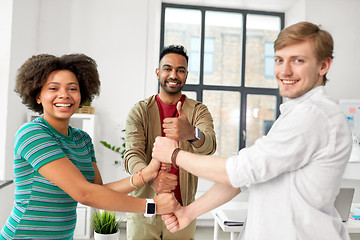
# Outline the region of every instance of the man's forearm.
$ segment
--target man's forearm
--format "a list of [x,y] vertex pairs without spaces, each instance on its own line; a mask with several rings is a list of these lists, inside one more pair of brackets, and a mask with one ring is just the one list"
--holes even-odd
[[224,204],[232,199],[241,192],[241,188],[234,188],[231,186],[217,183],[211,187],[209,191],[189,205],[190,206],[185,207],[186,215],[193,220],[201,215],[210,211]]
[[230,185],[230,182],[226,170],[226,158],[219,157],[215,156],[209,156],[199,155],[184,151],[180,151],[177,155],[176,160],[176,164],[180,166],[187,171],[199,177],[218,183]]

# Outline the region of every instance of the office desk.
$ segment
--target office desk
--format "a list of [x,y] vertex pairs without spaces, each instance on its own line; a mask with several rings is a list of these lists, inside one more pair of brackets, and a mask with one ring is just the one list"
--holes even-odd
[[[213,213],[214,219],[214,240],[218,240],[218,237],[220,228],[225,232],[230,232],[230,238],[231,240],[235,240],[237,239],[240,232],[242,231],[243,227],[244,226],[228,226],[224,224],[224,219],[220,217],[219,213],[223,212],[221,211],[223,210],[215,210],[211,213]],[[235,211],[233,212],[238,212],[236,211]]]
[[[247,208],[247,203],[238,203],[232,206],[226,205],[228,206],[222,206],[211,211],[211,212],[214,217],[214,240],[218,240],[218,235],[220,229],[225,232],[230,232],[230,240],[237,240],[239,233],[243,230],[243,226],[229,226],[224,224],[225,221],[234,220],[227,216],[227,212],[228,214],[230,209],[232,215],[237,215],[235,214],[243,215]],[[349,218],[344,224],[349,233],[360,233],[360,220],[354,220]],[[351,212],[355,212],[353,210],[355,206],[360,206],[360,203],[353,203],[352,206]]]
[[[246,212],[248,207],[248,203],[246,202],[240,202],[232,203],[230,202],[213,210],[211,212],[214,218],[214,240],[218,240],[218,237],[220,229],[225,232],[230,232],[230,239],[233,240],[237,240],[239,233],[243,230],[243,226],[230,226],[225,224],[225,221],[232,221],[236,220],[238,221],[242,221],[246,217],[242,217]],[[234,219],[227,215],[231,212],[231,216],[237,215],[241,217],[240,218]]]

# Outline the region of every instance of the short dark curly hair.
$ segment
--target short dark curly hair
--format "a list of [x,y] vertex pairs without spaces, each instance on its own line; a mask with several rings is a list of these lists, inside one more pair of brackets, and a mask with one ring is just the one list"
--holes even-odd
[[184,46],[180,45],[170,45],[163,48],[160,53],[159,62],[160,62],[163,57],[168,54],[172,53],[179,54],[185,57],[187,64],[188,62],[188,57],[187,52]]
[[45,54],[41,54],[30,57],[19,69],[16,80],[15,92],[21,97],[23,103],[31,110],[40,114],[44,113],[42,105],[37,103],[36,98],[40,92],[42,87],[45,83],[52,72],[56,70],[67,70],[73,72],[79,82],[81,98],[80,105],[92,101],[94,97],[99,95],[100,91],[100,82],[97,67],[95,60],[83,54],[74,54],[64,55],[60,57],[57,57],[53,55]]

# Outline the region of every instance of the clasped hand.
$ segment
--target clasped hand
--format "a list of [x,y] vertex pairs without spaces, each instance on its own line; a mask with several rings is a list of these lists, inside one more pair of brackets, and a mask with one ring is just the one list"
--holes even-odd
[[179,145],[177,141],[170,139],[166,137],[156,137],[153,147],[152,156],[152,158],[164,163],[171,163],[171,156],[175,148],[179,147]]
[[[177,176],[171,173],[168,173],[167,170],[160,170],[157,177],[151,185],[151,186],[155,191],[157,194],[164,193],[169,193],[176,188],[177,183]],[[163,162],[162,165],[165,165]]]
[[176,209],[175,209],[173,213],[165,214],[162,215],[162,219],[166,225],[169,231],[173,233],[184,228],[190,224],[193,219],[189,217],[188,216],[187,210],[186,207],[182,207],[179,203]]

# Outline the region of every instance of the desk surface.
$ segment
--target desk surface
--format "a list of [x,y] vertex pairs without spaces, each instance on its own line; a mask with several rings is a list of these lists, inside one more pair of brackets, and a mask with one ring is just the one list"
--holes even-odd
[[[220,213],[224,210],[219,209],[218,210],[214,210],[212,213],[216,222],[224,232],[241,232],[243,228],[243,226],[229,226],[224,224],[225,219],[223,219],[219,213]],[[233,212],[237,212],[239,210],[237,210]]]
[[[231,220],[226,215],[226,211],[223,210],[232,210],[233,213],[238,213],[239,215],[243,214],[243,211],[247,209],[247,203],[242,203],[240,204],[236,204],[236,206],[226,205],[228,206],[222,206],[211,211],[211,212],[214,217],[215,221],[221,228],[224,232],[241,232],[243,228],[243,226],[229,226],[224,224],[225,221]],[[344,224],[349,233],[360,233],[360,220],[356,220],[349,218],[347,222],[344,222]],[[353,212],[354,208],[360,206],[360,203],[353,203],[352,205],[351,212]]]
[[248,202],[239,202],[235,203],[229,202],[211,211],[215,221],[220,227],[224,232],[241,232],[243,228],[243,226],[229,226],[224,224],[225,221],[234,220],[239,220],[240,222],[240,219],[229,219],[229,218],[224,211],[225,210],[231,210],[232,214],[233,215],[240,214],[238,215],[243,215],[245,210],[246,212],[248,207]]

